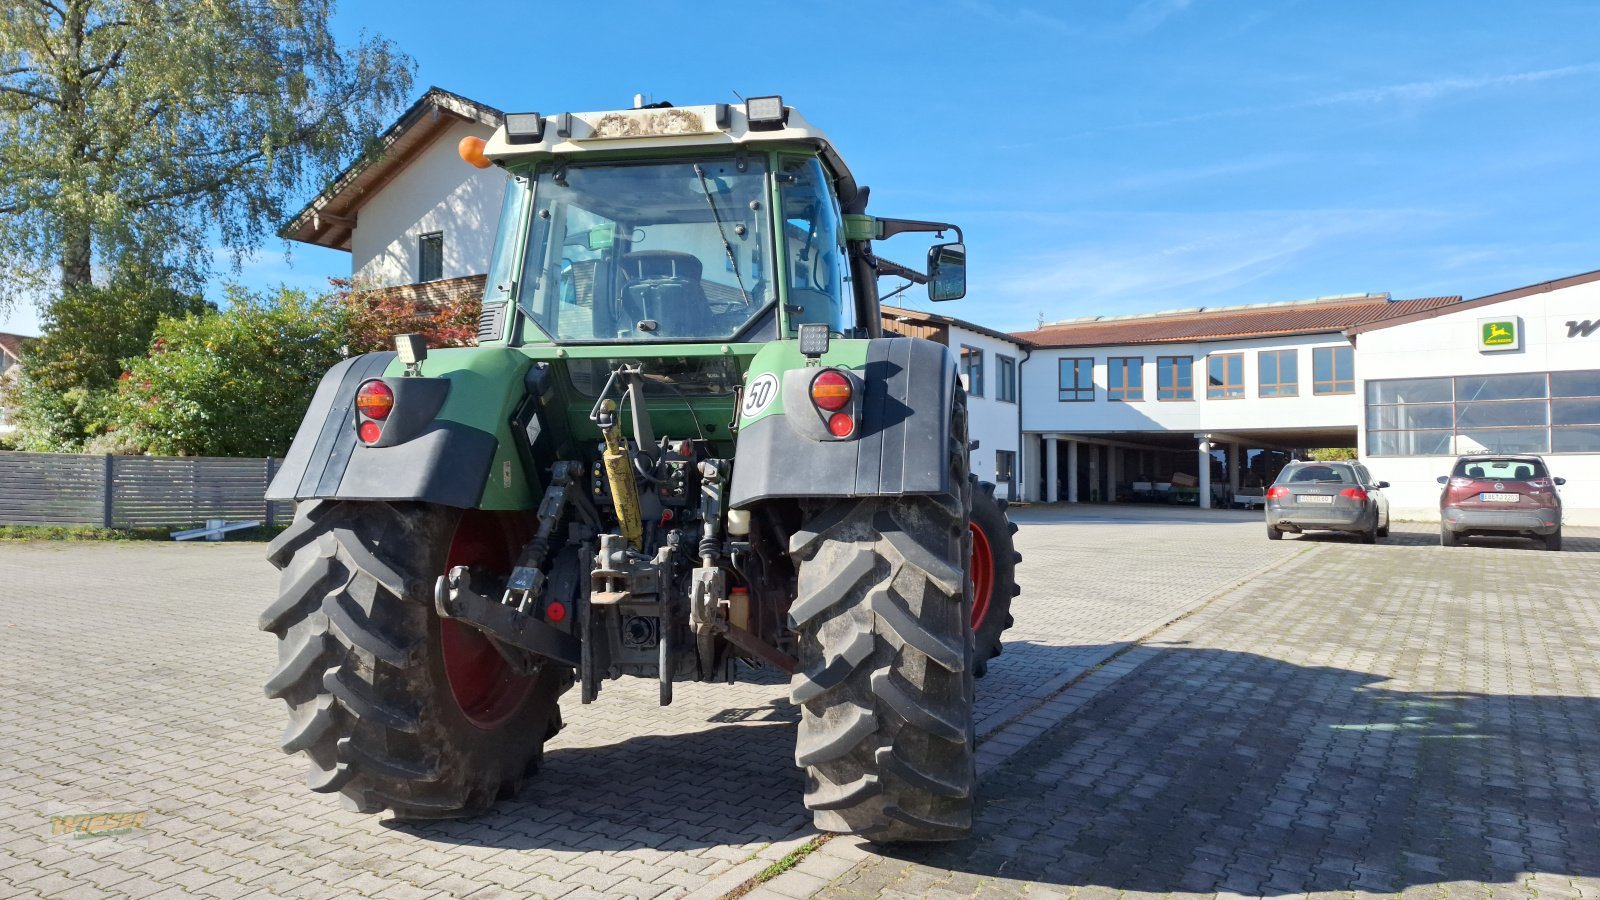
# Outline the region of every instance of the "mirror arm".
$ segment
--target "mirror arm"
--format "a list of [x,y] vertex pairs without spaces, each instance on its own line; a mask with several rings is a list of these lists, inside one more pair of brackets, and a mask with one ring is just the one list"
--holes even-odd
[[959,226],[948,223],[913,220],[876,218],[876,240],[885,240],[901,233],[918,233],[955,231],[958,243],[964,243],[964,234]]
[[926,274],[879,256],[875,260],[879,276],[892,276],[904,278],[916,284],[926,284],[932,279]]

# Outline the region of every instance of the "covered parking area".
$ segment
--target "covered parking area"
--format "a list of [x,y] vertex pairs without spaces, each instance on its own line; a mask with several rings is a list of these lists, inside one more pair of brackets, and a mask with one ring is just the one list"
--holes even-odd
[[1040,464],[1030,469],[1035,480],[1033,496],[1050,503],[1156,503],[1189,504],[1204,508],[1255,504],[1287,461],[1303,457],[1311,447],[1355,447],[1355,427],[1232,430],[1227,432],[1177,433],[1164,431],[1126,432],[1035,433],[1026,435],[1026,443]]

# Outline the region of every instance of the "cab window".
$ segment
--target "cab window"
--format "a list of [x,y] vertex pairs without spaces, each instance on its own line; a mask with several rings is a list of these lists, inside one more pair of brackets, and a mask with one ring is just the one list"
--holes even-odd
[[788,326],[791,330],[801,323],[827,323],[831,332],[842,333],[855,326],[842,221],[821,162],[814,157],[788,159],[782,163],[778,177],[782,206],[782,228],[784,236],[784,275],[788,281]]

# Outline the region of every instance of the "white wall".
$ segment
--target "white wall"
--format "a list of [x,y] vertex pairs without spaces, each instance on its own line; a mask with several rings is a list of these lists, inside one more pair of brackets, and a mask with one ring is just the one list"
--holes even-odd
[[[1357,335],[1357,377],[1363,397],[1365,380],[1479,374],[1502,374],[1600,368],[1600,330],[1588,337],[1568,336],[1567,321],[1600,320],[1600,285],[1600,281],[1480,307]],[[1365,454],[1367,444],[1364,421],[1359,439],[1364,461],[1378,479],[1390,481],[1389,497],[1394,516],[1437,522],[1440,489],[1436,477],[1447,474],[1455,457],[1370,457]],[[1600,525],[1600,454],[1543,454],[1552,473],[1569,481],[1560,489],[1566,523]],[[1520,316],[1524,337],[1522,350],[1484,353],[1478,350],[1479,319]]]
[[461,160],[456,149],[461,138],[470,134],[488,139],[494,129],[474,123],[462,123],[444,133],[361,207],[352,240],[352,274],[359,287],[372,288],[416,283],[418,279],[418,236],[437,231],[443,233],[443,278],[454,278],[487,273],[507,175],[499,168],[475,169]]
[[[1313,395],[1313,347],[1347,345],[1345,337],[1336,334],[1178,344],[1162,344],[1035,350],[1024,371],[1023,429],[1028,432],[1082,433],[1136,431],[1202,432],[1259,429],[1355,427],[1360,414],[1359,394]],[[1298,397],[1259,397],[1257,350],[1297,349]],[[1206,355],[1243,352],[1244,397],[1229,399],[1206,398]],[[1058,391],[1059,359],[1093,356],[1096,393],[1094,402],[1060,402]],[[1164,356],[1193,356],[1193,401],[1158,401],[1157,358]],[[1144,400],[1140,401],[1107,400],[1107,358],[1143,357]],[[1361,360],[1358,354],[1355,362],[1359,376]]]
[[[1025,354],[1018,345],[953,325],[950,329],[950,349],[958,358],[962,344],[983,350],[984,383],[982,397],[968,397],[969,437],[980,442],[980,448],[972,454],[972,470],[981,480],[997,483],[997,496],[1006,496],[1006,487],[996,476],[996,451],[1003,450],[1018,453],[1018,403],[998,401],[999,371],[997,355],[1008,355],[1020,365]],[[1024,484],[1019,452],[1016,475],[1019,488]]]

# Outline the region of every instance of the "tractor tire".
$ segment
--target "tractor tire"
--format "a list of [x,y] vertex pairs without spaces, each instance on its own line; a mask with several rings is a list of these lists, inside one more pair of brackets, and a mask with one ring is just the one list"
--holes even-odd
[[791,679],[792,699],[802,707],[795,762],[806,769],[805,800],[820,831],[856,833],[876,842],[955,840],[970,830],[975,781],[970,580],[964,570],[972,541],[963,497],[946,495],[845,500],[826,508],[791,537],[791,555],[799,561],[798,596],[789,613],[799,639],[800,671]]
[[266,695],[287,702],[290,720],[280,742],[285,753],[305,752],[310,765],[308,784],[313,791],[340,794],[345,807],[360,812],[392,811],[400,819],[452,818],[480,813],[514,792],[541,761],[544,742],[560,728],[558,696],[572,684],[571,669],[547,665],[520,676],[479,631],[436,615],[432,601],[435,579],[453,565],[478,565],[508,572],[517,530],[506,516],[415,503],[312,501],[300,504],[294,523],[268,547],[269,560],[282,571],[280,596],[260,617],[260,628],[279,638],[279,664],[266,683]]
[[1010,611],[1013,598],[1020,595],[1021,590],[1015,579],[1015,567],[1023,558],[1014,548],[1014,536],[1019,527],[1006,516],[1007,500],[995,498],[995,484],[978,481],[974,478],[970,526],[972,530],[972,555],[974,658],[974,677],[981,678],[986,674],[988,661],[1002,653],[1002,633],[1015,622]]

